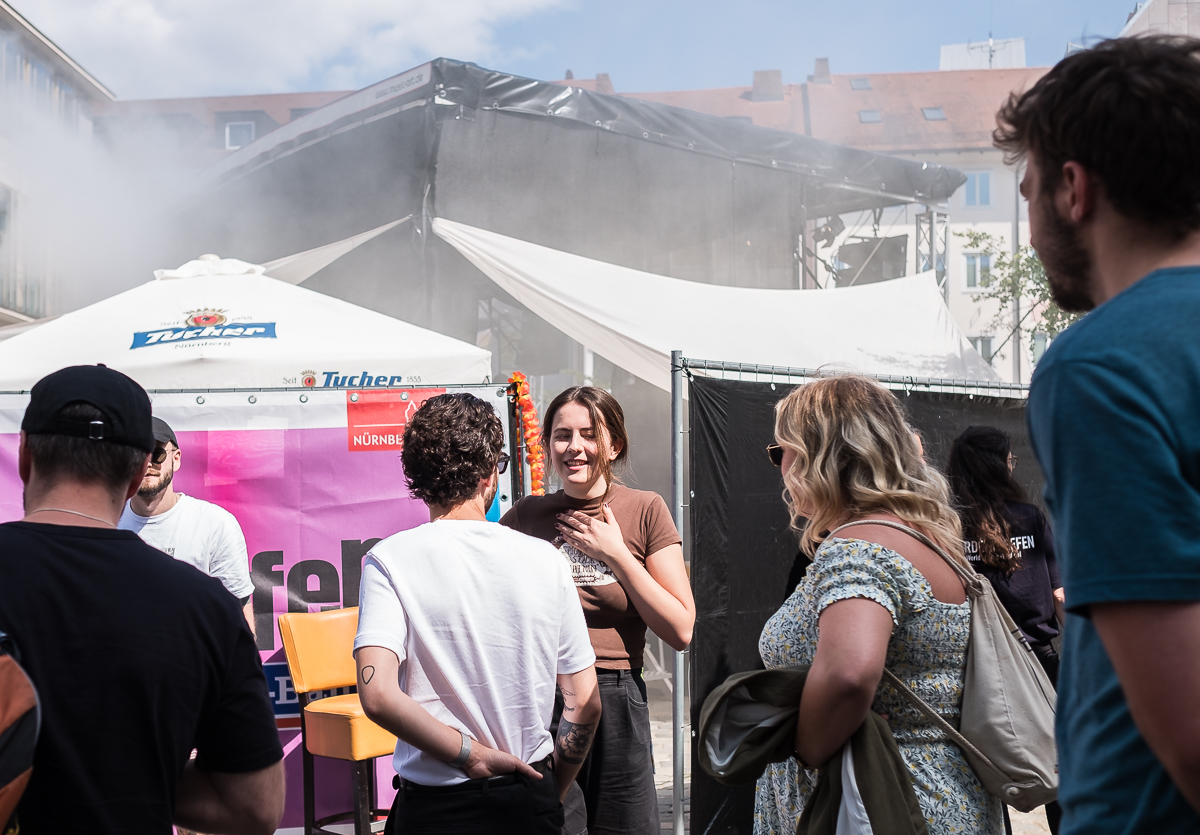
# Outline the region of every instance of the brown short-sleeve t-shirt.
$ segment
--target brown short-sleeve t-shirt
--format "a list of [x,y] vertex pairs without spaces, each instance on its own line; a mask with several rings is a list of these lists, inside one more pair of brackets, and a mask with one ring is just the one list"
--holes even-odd
[[[570,564],[597,659],[596,666],[605,669],[637,669],[643,666],[646,625],[612,571],[602,563],[587,556],[562,540],[555,526],[557,514],[575,509],[595,518],[602,518],[602,499],[575,500],[561,491],[546,496],[530,496],[522,499],[501,519],[500,523],[529,535],[552,542]],[[636,490],[614,484],[608,493],[607,501],[621,529],[624,543],[643,566],[649,555],[682,541],[663,499],[656,493]]]

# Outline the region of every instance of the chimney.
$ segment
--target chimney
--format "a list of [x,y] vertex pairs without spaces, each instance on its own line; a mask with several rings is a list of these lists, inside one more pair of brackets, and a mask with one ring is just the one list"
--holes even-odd
[[828,58],[817,58],[815,62],[814,74],[808,77],[809,83],[828,85],[832,83],[831,78]]
[[565,73],[564,80],[573,80],[574,76],[571,69],[567,69]]
[[608,73],[597,73],[595,81],[595,91],[604,94],[614,94],[614,89],[610,77]]
[[753,78],[753,85],[750,99],[755,102],[772,101],[783,101],[782,76],[781,70],[768,70],[754,71]]

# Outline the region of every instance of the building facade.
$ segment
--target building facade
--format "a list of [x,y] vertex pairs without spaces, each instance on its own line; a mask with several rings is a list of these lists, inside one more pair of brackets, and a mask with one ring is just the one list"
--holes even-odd
[[1143,34],[1167,34],[1200,37],[1200,0],[1150,0],[1136,4],[1120,34],[1121,38]]
[[[870,151],[958,168],[967,174],[967,181],[945,204],[930,207],[919,203],[813,221],[803,287],[817,289],[865,283],[934,269],[939,275],[951,313],[959,327],[1005,380],[1029,382],[1036,352],[1044,347],[1044,339],[1033,345],[1007,321],[999,321],[999,305],[982,297],[990,258],[969,246],[963,234],[970,230],[989,234],[1005,248],[1028,243],[1027,210],[1019,192],[1021,171],[1007,164],[992,143],[996,109],[1013,93],[1029,88],[1047,69],[1010,66],[1023,61],[1024,51],[1008,40],[996,68],[849,75],[831,74],[828,60],[818,58],[813,73],[804,83],[784,83],[779,70],[758,71],[748,87],[654,93],[619,93]],[[943,51],[944,55],[970,55],[973,67],[987,59],[986,42]]]
[[233,152],[283,125],[344,96],[346,92],[328,91],[275,94],[148,100],[115,100],[99,104],[94,111],[94,130],[98,143],[114,153],[151,160],[153,164],[186,170],[198,170],[216,163]]
[[112,101],[113,94],[3,0],[0,0],[0,325],[8,325],[46,316],[54,312],[53,288],[55,271],[52,246],[35,233],[29,220],[37,199],[28,186],[29,169],[25,155],[35,132],[47,127],[64,134],[88,138],[92,132],[92,112],[98,103]]

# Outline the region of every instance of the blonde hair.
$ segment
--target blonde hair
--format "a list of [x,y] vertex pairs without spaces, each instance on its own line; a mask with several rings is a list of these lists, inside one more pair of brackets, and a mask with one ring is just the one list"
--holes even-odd
[[[899,402],[892,394],[870,378],[847,374],[823,378],[799,387],[776,405],[775,437],[778,444],[795,453],[794,463],[783,475],[793,528],[802,532],[801,547],[811,557],[829,531],[841,524],[883,512],[892,514],[931,538],[964,565],[961,522],[951,506],[947,480],[923,459],[913,430],[906,422]],[[809,512],[807,525],[802,525],[801,501]]]

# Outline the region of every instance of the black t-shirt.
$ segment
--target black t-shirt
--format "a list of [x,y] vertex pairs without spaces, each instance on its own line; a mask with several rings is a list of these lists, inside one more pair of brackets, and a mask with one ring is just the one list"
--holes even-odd
[[283,758],[258,652],[239,606],[219,582],[145,544],[131,531],[14,522],[0,525],[0,628],[12,636],[42,702],[43,718],[31,780],[18,808],[22,833],[154,833],[170,835],[179,779],[193,748],[198,750],[197,766],[214,772],[241,773],[262,769]]
[[1019,566],[1011,576],[1006,577],[1003,571],[981,561],[979,557],[979,541],[969,539],[964,542],[966,555],[975,569],[989,579],[1001,602],[1030,643],[1044,646],[1059,634],[1052,591],[1062,587],[1050,527],[1044,514],[1034,505],[1022,503],[1007,503],[1004,515],[1009,525],[1013,544],[1020,552]]

